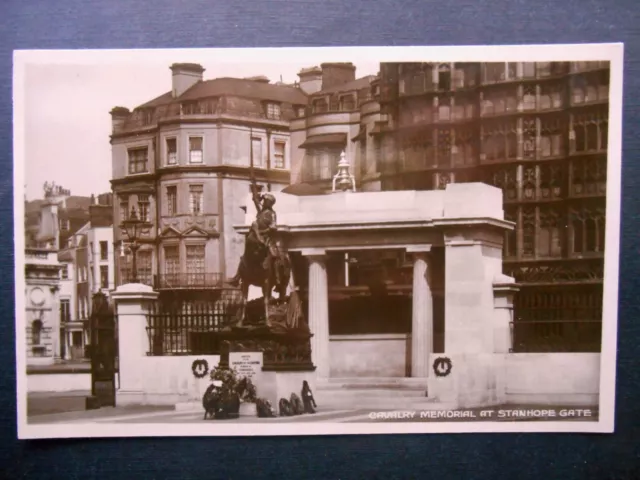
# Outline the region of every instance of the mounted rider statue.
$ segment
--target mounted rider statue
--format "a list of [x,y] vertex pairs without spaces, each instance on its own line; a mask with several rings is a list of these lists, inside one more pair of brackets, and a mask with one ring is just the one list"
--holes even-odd
[[285,274],[282,267],[283,254],[275,237],[277,232],[277,218],[273,207],[277,201],[271,193],[260,194],[257,188],[252,184],[252,198],[256,208],[257,214],[246,237],[244,253],[240,260],[236,275],[227,281],[233,286],[239,286],[243,278],[252,277],[252,270],[257,266],[255,261],[264,257],[261,265],[264,270],[274,273],[275,286],[281,285],[285,279],[281,277]]
[[[241,288],[245,308],[247,303],[249,286],[253,285],[261,288],[264,300],[265,318],[267,326],[271,326],[270,315],[270,306],[272,302],[272,292],[274,287],[278,293],[278,302],[281,303],[285,300],[291,276],[291,271],[289,258],[278,242],[276,213],[273,209],[276,199],[271,193],[260,194],[260,190],[252,176],[251,194],[257,213],[256,218],[246,236],[244,252],[240,260],[237,272],[235,276],[227,280],[228,285]],[[242,326],[246,311],[244,307],[238,322],[237,326]]]

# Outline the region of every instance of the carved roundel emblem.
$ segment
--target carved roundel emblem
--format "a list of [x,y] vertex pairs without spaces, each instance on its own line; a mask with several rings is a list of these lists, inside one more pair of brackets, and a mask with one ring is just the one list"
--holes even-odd
[[194,360],[192,364],[192,369],[193,375],[197,378],[201,378],[205,377],[209,370],[208,362],[203,359]]
[[44,291],[40,288],[37,287],[31,290],[30,297],[31,303],[36,306],[42,306],[45,302],[45,295]]
[[434,372],[437,377],[445,377],[449,375],[452,369],[452,364],[451,360],[447,357],[440,357],[435,360],[433,364],[433,368]]

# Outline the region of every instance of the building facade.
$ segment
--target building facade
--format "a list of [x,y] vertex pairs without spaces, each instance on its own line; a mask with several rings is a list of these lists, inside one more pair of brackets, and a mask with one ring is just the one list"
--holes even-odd
[[76,359],[84,357],[84,351],[79,351],[71,346],[77,343],[72,332],[77,328],[82,332],[82,325],[77,325],[78,314],[77,301],[76,272],[75,266],[76,262],[75,249],[70,246],[73,245],[73,236],[67,239],[67,245],[58,252],[58,260],[60,264],[60,282],[59,298],[60,306],[61,354],[61,359]]
[[61,335],[59,310],[60,306],[60,272],[61,266],[57,258],[57,251],[44,247],[34,247],[25,249],[26,311],[27,365],[43,365],[52,364],[61,358]]
[[[27,365],[48,365],[60,360],[63,354],[62,343],[64,336],[61,326],[60,308],[61,272],[65,264],[59,261],[58,256],[60,241],[60,223],[61,211],[71,193],[59,186],[45,185],[43,200],[25,205],[25,278],[26,282],[25,297]],[[64,293],[68,295],[68,287]]]
[[[381,64],[379,79],[372,80],[369,94],[375,102],[363,102],[351,117],[358,134],[339,141],[349,156],[360,190],[438,190],[450,183],[483,182],[503,189],[505,218],[516,223],[516,230],[505,233],[504,273],[514,277],[522,285],[515,305],[514,351],[567,350],[592,350],[600,348],[604,251],[609,79],[609,62],[447,63],[448,64],[406,63]],[[322,185],[336,173],[337,160],[331,159],[326,172],[315,168],[316,157],[306,154],[297,155],[293,171],[309,172],[295,180]],[[331,97],[318,101],[316,110],[313,96],[304,122],[308,125],[297,137],[300,145],[315,135],[312,124],[332,111]],[[378,270],[402,272],[403,259],[388,259],[388,265],[377,258]],[[340,100],[333,102],[335,115],[340,115]]]
[[[92,294],[99,290],[107,291],[113,289],[115,284],[113,277],[112,205],[110,193],[90,197],[72,196],[71,192],[54,184],[45,184],[44,199],[25,203],[25,220],[27,291],[27,314],[31,313],[34,319],[28,326],[28,358],[34,358],[33,363],[50,363],[61,360],[79,360],[87,357],[86,347],[89,340],[89,322]],[[37,301],[32,298],[30,291],[37,297]]]
[[309,95],[309,103],[304,112],[304,116],[291,120],[292,158],[292,183],[314,183],[322,187],[328,187],[331,183],[340,155],[344,151],[353,171],[367,152],[357,141],[364,136],[366,132],[372,133],[380,119],[380,105],[374,98],[378,83],[375,76],[368,76],[357,79],[354,65],[350,63],[325,63],[318,67],[305,68],[299,73],[300,85]]
[[270,83],[264,76],[246,79],[226,78],[203,80],[203,67],[192,64],[173,64],[172,69],[172,90],[132,111],[119,106],[112,110],[113,129],[111,137],[113,166],[112,185],[114,196],[114,245],[121,252],[116,257],[116,284],[127,283],[131,279],[132,258],[127,247],[129,241],[118,226],[134,211],[138,217],[152,224],[152,230],[138,240],[141,245],[136,257],[138,280],[166,293],[180,291],[206,291],[220,286],[224,278],[234,274],[243,251],[244,240],[232,227],[243,220],[242,207],[249,192],[251,171],[265,190],[279,191],[290,183],[290,144],[289,121],[306,108],[307,95],[297,87]]
[[74,295],[75,303],[74,308],[75,314],[64,324],[65,330],[65,344],[68,358],[76,359],[88,357],[87,347],[90,343],[91,334],[90,329],[90,321],[93,295],[100,291],[109,297],[109,292],[115,289],[115,252],[113,237],[113,216],[112,195],[104,194],[97,197],[92,198],[92,203],[89,207],[88,222],[75,232],[68,242],[68,255],[73,256]]

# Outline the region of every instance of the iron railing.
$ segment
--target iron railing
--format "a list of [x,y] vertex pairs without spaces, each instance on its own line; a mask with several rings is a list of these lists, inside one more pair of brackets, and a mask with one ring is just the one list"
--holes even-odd
[[512,352],[517,353],[552,352],[601,352],[602,321],[597,320],[570,320],[550,321],[546,320],[528,321],[519,320],[511,323]]
[[234,289],[225,289],[220,291],[216,298],[210,301],[196,302],[198,301],[156,305],[148,315],[147,331],[149,342],[149,350],[148,355],[156,356],[169,355],[185,355],[220,354],[221,345],[218,333],[234,325],[242,314],[243,300],[241,291]]
[[[166,304],[157,304],[148,314],[146,327],[149,344],[148,356],[215,355],[221,355],[221,365],[228,364],[230,352],[250,351],[263,353],[263,367],[267,370],[286,370],[297,371],[314,369],[311,362],[310,331],[303,326],[282,330],[267,328],[263,319],[258,319],[254,307],[263,307],[262,298],[245,305],[240,289],[225,288],[218,291],[213,299],[205,301],[197,300]],[[250,328],[235,328],[239,319],[246,313],[244,325]]]
[[[154,287],[153,278],[153,274],[149,273],[138,271],[137,276],[134,282]],[[121,272],[118,279],[118,286],[130,283],[134,283],[133,274],[130,272],[125,273]]]
[[223,285],[223,277],[222,273],[186,272],[188,273],[176,273],[156,275],[154,285],[156,289],[183,289],[206,288],[221,288]]

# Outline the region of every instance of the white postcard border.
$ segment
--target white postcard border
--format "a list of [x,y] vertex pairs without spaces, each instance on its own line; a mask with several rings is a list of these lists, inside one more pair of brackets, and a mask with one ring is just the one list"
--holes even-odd
[[[614,431],[620,231],[622,138],[623,48],[621,43],[603,44],[478,46],[406,47],[337,47],[307,48],[228,49],[96,50],[19,50],[14,52],[14,77],[13,82],[14,120],[14,206],[16,337],[17,432],[20,439],[53,438],[180,436],[251,436],[434,433],[542,432],[580,432],[609,433]],[[447,422],[393,423],[320,423],[314,422],[282,423],[226,424],[222,422],[205,422],[201,425],[183,424],[144,424],[74,423],[73,428],[65,424],[28,424],[26,408],[27,391],[26,372],[25,305],[24,246],[24,191],[25,187],[24,154],[24,69],[29,63],[68,64],[88,64],[158,62],[201,62],[203,58],[228,63],[250,62],[259,63],[291,62],[298,55],[304,65],[313,57],[315,63],[349,61],[354,58],[379,62],[434,61],[462,62],[483,61],[610,61],[609,130],[606,202],[606,229],[603,308],[603,320],[598,421]]]

